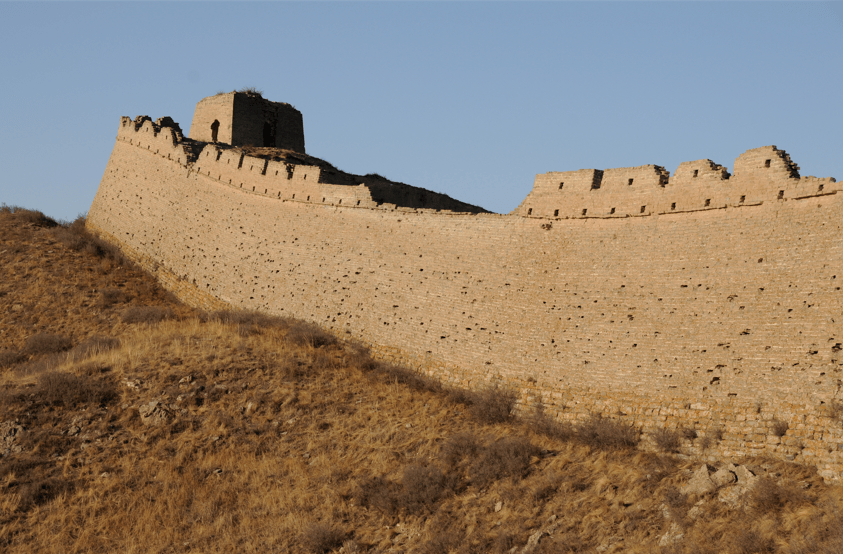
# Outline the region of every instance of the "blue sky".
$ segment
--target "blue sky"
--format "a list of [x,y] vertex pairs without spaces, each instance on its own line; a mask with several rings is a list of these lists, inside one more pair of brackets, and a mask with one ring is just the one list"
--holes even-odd
[[289,102],[303,112],[307,151],[351,173],[374,172],[503,213],[515,208],[531,188],[535,173],[658,164],[673,172],[681,161],[709,158],[731,169],[735,158],[747,149],[773,144],[788,151],[805,175],[843,177],[843,3],[790,2],[617,2],[231,3],[0,3],[0,195],[0,202],[39,209],[57,218],[70,219],[88,210],[108,160],[121,115],[172,116],[187,132],[196,101],[219,91],[254,86],[272,100]]

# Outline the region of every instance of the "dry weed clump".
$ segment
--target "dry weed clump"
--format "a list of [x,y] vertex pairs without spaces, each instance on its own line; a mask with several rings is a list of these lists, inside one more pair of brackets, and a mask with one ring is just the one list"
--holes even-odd
[[489,424],[496,424],[511,421],[513,416],[513,411],[517,398],[516,392],[504,387],[492,386],[477,392],[458,389],[452,389],[448,392],[454,401],[467,405],[471,416],[477,420]]
[[779,483],[774,479],[770,477],[761,477],[752,488],[749,500],[749,504],[756,512],[763,513],[780,511],[786,507],[792,509],[801,505],[808,501],[808,497],[803,489],[790,484],[784,485]]
[[102,290],[100,299],[98,303],[99,307],[104,309],[112,306],[116,304],[125,303],[129,298],[127,293],[122,289],[114,287],[109,287]]
[[120,340],[113,337],[93,336],[83,341],[68,351],[66,355],[66,360],[71,363],[76,363],[89,358],[112,350],[120,346]]
[[316,554],[325,554],[341,546],[347,535],[340,527],[332,523],[319,522],[308,525],[302,533],[301,538],[302,544],[307,551]]
[[86,227],[86,218],[83,214],[71,222],[63,222],[58,224],[51,229],[52,237],[72,250],[84,253],[96,258],[112,260],[122,266],[129,267],[134,267],[135,263],[128,259],[118,247],[90,233]]
[[27,339],[21,351],[24,356],[33,356],[58,353],[68,350],[72,347],[72,342],[69,338],[58,335],[46,333],[40,333],[31,336]]
[[98,378],[86,375],[79,376],[68,373],[50,371],[39,375],[35,392],[38,401],[51,406],[73,407],[79,404],[88,404],[99,405],[107,403],[117,398],[118,394],[113,382],[107,378]]
[[664,498],[664,503],[668,511],[671,520],[683,528],[687,528],[690,523],[687,518],[687,514],[689,506],[688,495],[682,493],[675,487],[671,487],[667,489]]
[[484,488],[496,481],[506,478],[518,480],[526,476],[530,466],[531,457],[538,456],[541,449],[524,437],[509,436],[498,440],[482,449],[469,468],[470,483],[480,488]]
[[133,306],[123,310],[120,317],[124,323],[133,324],[155,324],[167,319],[174,317],[173,311],[168,308],[160,306]]
[[433,510],[437,503],[446,495],[453,492],[454,485],[437,466],[425,466],[418,464],[411,464],[404,467],[401,483],[403,491],[401,498],[401,503],[409,513],[418,513]]
[[778,420],[773,420],[772,424],[771,429],[774,435],[778,437],[783,437],[787,432],[789,428],[789,424],[786,422]]
[[9,206],[5,204],[0,204],[0,214],[5,215],[14,215],[16,223],[21,224],[28,224],[37,227],[42,227],[51,228],[60,225],[53,219],[48,217],[40,211],[36,210],[32,210],[17,206]]
[[224,310],[209,313],[202,316],[203,319],[237,326],[238,332],[241,336],[258,335],[269,329],[283,330],[286,332],[285,339],[295,345],[316,348],[338,344],[338,339],[332,334],[315,324],[289,318],[274,316],[260,312],[245,310]]
[[680,445],[681,436],[680,432],[674,429],[662,428],[654,432],[652,437],[655,444],[658,449],[663,452],[677,453]]
[[615,449],[634,448],[639,442],[640,434],[635,428],[626,423],[593,415],[591,418],[579,424],[577,428],[577,437],[580,442],[589,446],[600,449]]
[[7,368],[20,363],[26,359],[26,356],[19,351],[11,350],[0,351],[0,369]]

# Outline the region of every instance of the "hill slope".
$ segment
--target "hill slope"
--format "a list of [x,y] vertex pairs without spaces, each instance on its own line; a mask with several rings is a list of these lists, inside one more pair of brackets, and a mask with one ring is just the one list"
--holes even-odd
[[[59,226],[38,212],[2,207],[0,217],[0,543],[5,552],[496,552],[839,552],[843,544],[840,487],[825,486],[812,469],[768,460],[739,460],[744,465],[706,468],[686,460],[636,451],[637,433],[611,421],[595,420],[576,428],[557,425],[540,416],[514,421],[506,390],[471,396],[437,386],[402,369],[377,363],[362,348],[342,343],[309,324],[248,313],[201,314],[173,300],[145,274],[84,232],[83,221]],[[669,452],[678,438],[666,434],[656,439]]]

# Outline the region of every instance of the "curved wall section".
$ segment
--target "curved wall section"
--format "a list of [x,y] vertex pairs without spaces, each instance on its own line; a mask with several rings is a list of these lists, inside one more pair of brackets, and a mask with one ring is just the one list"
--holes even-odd
[[[213,169],[225,160],[209,145],[195,163],[185,163],[176,145],[147,122],[139,130],[123,125],[87,220],[93,230],[118,243],[189,302],[209,307],[219,302],[315,321],[341,335],[371,343],[378,353],[456,385],[475,388],[502,383],[520,390],[522,410],[539,403],[559,419],[581,419],[593,413],[628,419],[641,428],[694,427],[700,436],[721,437],[704,451],[701,440],[685,440],[683,452],[706,458],[766,453],[819,466],[825,477],[837,480],[843,467],[843,428],[832,408],[840,397],[843,341],[843,196],[788,175],[789,191],[812,190],[811,195],[764,196],[777,185],[764,181],[752,203],[725,201],[715,209],[666,213],[655,209],[639,217],[554,219],[413,209],[374,209],[356,205],[307,203],[293,199],[293,179],[279,169],[277,194],[263,193],[261,182],[275,182],[275,175],[240,173],[242,184]],[[710,185],[725,180],[714,162],[702,160],[684,169]],[[657,166],[643,166],[635,174],[650,175],[656,188],[663,174]],[[774,419],[788,422],[789,430],[782,438],[774,433]],[[597,177],[592,170],[576,174],[583,188]]]

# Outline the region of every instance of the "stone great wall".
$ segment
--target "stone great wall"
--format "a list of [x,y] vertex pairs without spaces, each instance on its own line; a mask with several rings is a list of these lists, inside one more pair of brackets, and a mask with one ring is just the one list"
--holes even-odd
[[[645,447],[655,429],[695,429],[698,438],[682,440],[682,453],[710,460],[765,454],[816,466],[826,479],[839,480],[843,471],[843,290],[843,193],[834,178],[803,177],[785,152],[772,146],[750,150],[736,158],[733,175],[709,160],[682,163],[674,176],[658,166],[538,174],[532,193],[509,215],[494,214],[439,194],[369,176],[349,175],[305,153],[300,113],[254,98],[246,115],[218,107],[239,101],[234,94],[200,102],[188,139],[171,119],[122,118],[117,140],[87,220],[91,229],[124,249],[185,301],[207,309],[228,305],[306,319],[372,346],[379,357],[399,362],[453,385],[469,388],[503,385],[519,390],[522,409],[538,403],[560,420],[579,420],[594,414],[629,421],[644,432]],[[242,119],[258,131],[236,130]]]

